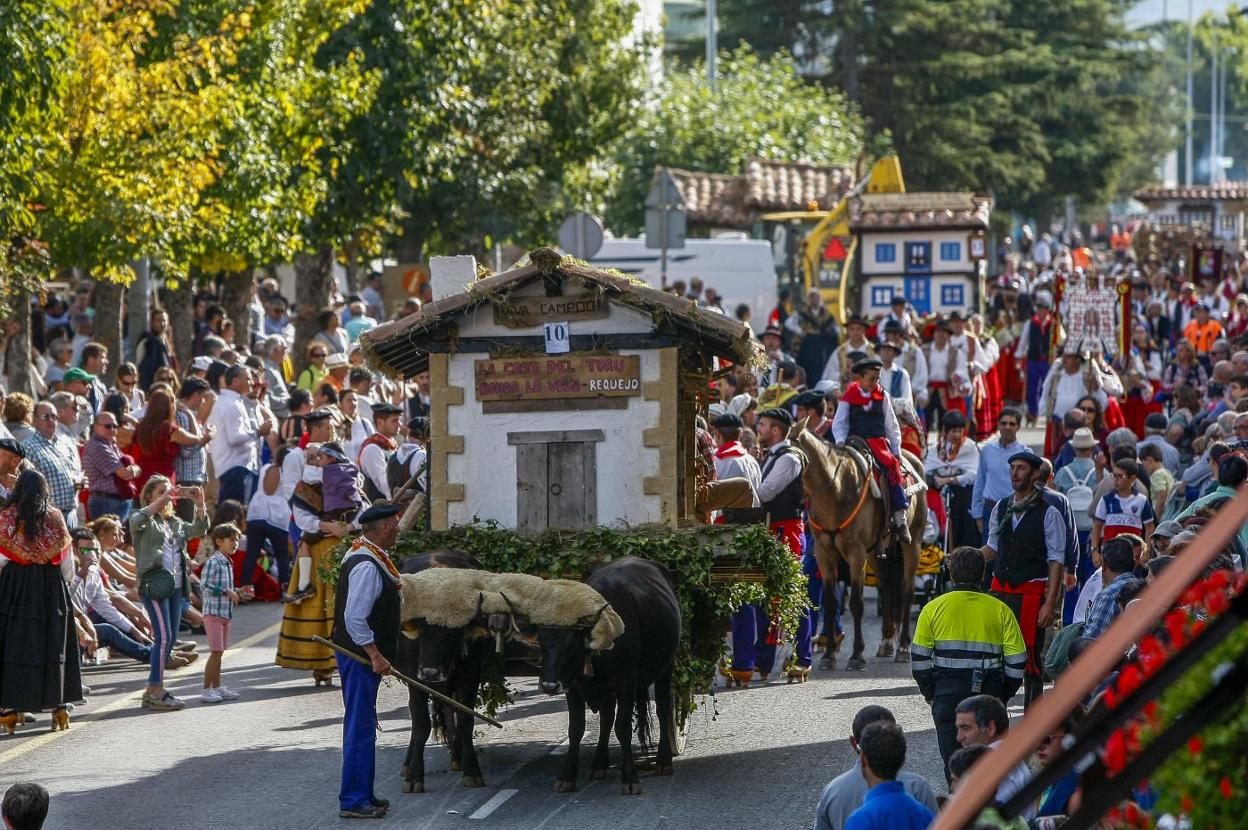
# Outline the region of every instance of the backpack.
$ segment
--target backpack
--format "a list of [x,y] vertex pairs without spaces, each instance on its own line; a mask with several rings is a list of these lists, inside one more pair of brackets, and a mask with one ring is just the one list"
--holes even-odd
[[1078,481],[1067,490],[1065,494],[1076,516],[1081,514],[1086,515],[1092,504],[1095,490],[1089,486],[1089,480],[1096,471],[1095,465],[1084,477],[1082,481]]
[[[396,492],[406,484],[416,470],[410,469],[412,461],[419,455],[414,452],[400,459],[400,452],[397,450],[389,455],[386,466],[386,477],[392,494]],[[411,488],[416,492],[424,492],[423,475]]]

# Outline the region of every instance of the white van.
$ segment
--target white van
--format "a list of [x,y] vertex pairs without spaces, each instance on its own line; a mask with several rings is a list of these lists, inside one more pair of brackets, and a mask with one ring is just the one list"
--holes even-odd
[[[693,277],[700,277],[705,287],[714,288],[721,297],[724,311],[731,317],[738,304],[748,304],[752,311],[751,325],[759,332],[765,327],[767,318],[777,304],[777,280],[770,242],[765,240],[726,238],[697,239],[688,238],[683,248],[668,250],[667,282],[682,281],[687,285]],[[661,250],[646,247],[644,239],[624,238],[607,238],[589,263],[595,267],[615,269],[643,280],[655,288],[661,288]]]

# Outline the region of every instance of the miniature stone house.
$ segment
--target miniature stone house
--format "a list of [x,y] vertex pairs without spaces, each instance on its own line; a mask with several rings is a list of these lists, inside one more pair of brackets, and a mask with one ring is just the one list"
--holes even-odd
[[717,358],[739,363],[754,363],[762,350],[743,325],[688,300],[641,285],[627,277],[574,263],[549,248],[532,251],[527,265],[479,279],[471,257],[433,258],[431,268],[435,300],[410,317],[376,327],[360,338],[371,363],[387,373],[409,377],[428,369],[431,402],[430,521],[434,530],[482,518],[522,531],[677,522],[693,515],[696,474],[693,418],[703,408]]

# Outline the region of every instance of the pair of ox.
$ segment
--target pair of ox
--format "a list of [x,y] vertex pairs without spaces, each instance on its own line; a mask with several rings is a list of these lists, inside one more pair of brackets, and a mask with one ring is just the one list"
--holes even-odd
[[[613,728],[621,748],[622,790],[626,795],[642,792],[631,749],[635,714],[638,742],[649,744],[649,689],[653,685],[660,731],[655,771],[664,775],[672,773],[673,733],[671,681],[673,663],[680,636],[681,619],[670,573],[659,564],[635,558],[620,559],[596,568],[581,582],[485,572],[474,558],[451,550],[410,557],[402,565],[402,632],[397,667],[426,683],[446,685],[446,693],[467,706],[474,707],[486,660],[501,659],[504,651],[539,652],[539,686],[547,695],[565,693],[569,714],[569,748],[554,789],[564,793],[577,789],[579,746],[585,731],[587,706],[600,715],[600,736],[591,766],[591,778],[604,779],[609,766],[608,743]],[[472,740],[472,718],[434,702],[431,716],[429,698],[413,688],[408,694],[413,727],[402,771],[405,792],[425,792],[423,752],[435,720],[451,753],[453,770],[462,770],[464,787],[485,785]]]

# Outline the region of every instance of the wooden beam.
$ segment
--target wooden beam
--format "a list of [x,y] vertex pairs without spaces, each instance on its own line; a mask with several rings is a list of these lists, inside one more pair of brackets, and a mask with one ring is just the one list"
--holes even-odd
[[600,398],[581,398],[515,401],[486,401],[481,403],[483,414],[584,411],[610,409],[627,410],[630,397],[602,397]]
[[571,430],[516,432],[508,433],[507,440],[509,445],[515,445],[537,443],[600,442],[605,440],[605,431],[596,429],[589,429],[585,430]]
[[[492,353],[496,351],[509,353],[526,352],[541,355],[545,353],[545,339],[541,336],[518,335],[512,336],[448,338],[425,339],[421,344],[421,350],[428,353]],[[570,335],[570,347],[573,352],[618,349],[643,349],[647,350],[688,345],[697,338],[647,333],[615,333],[609,334]]]

